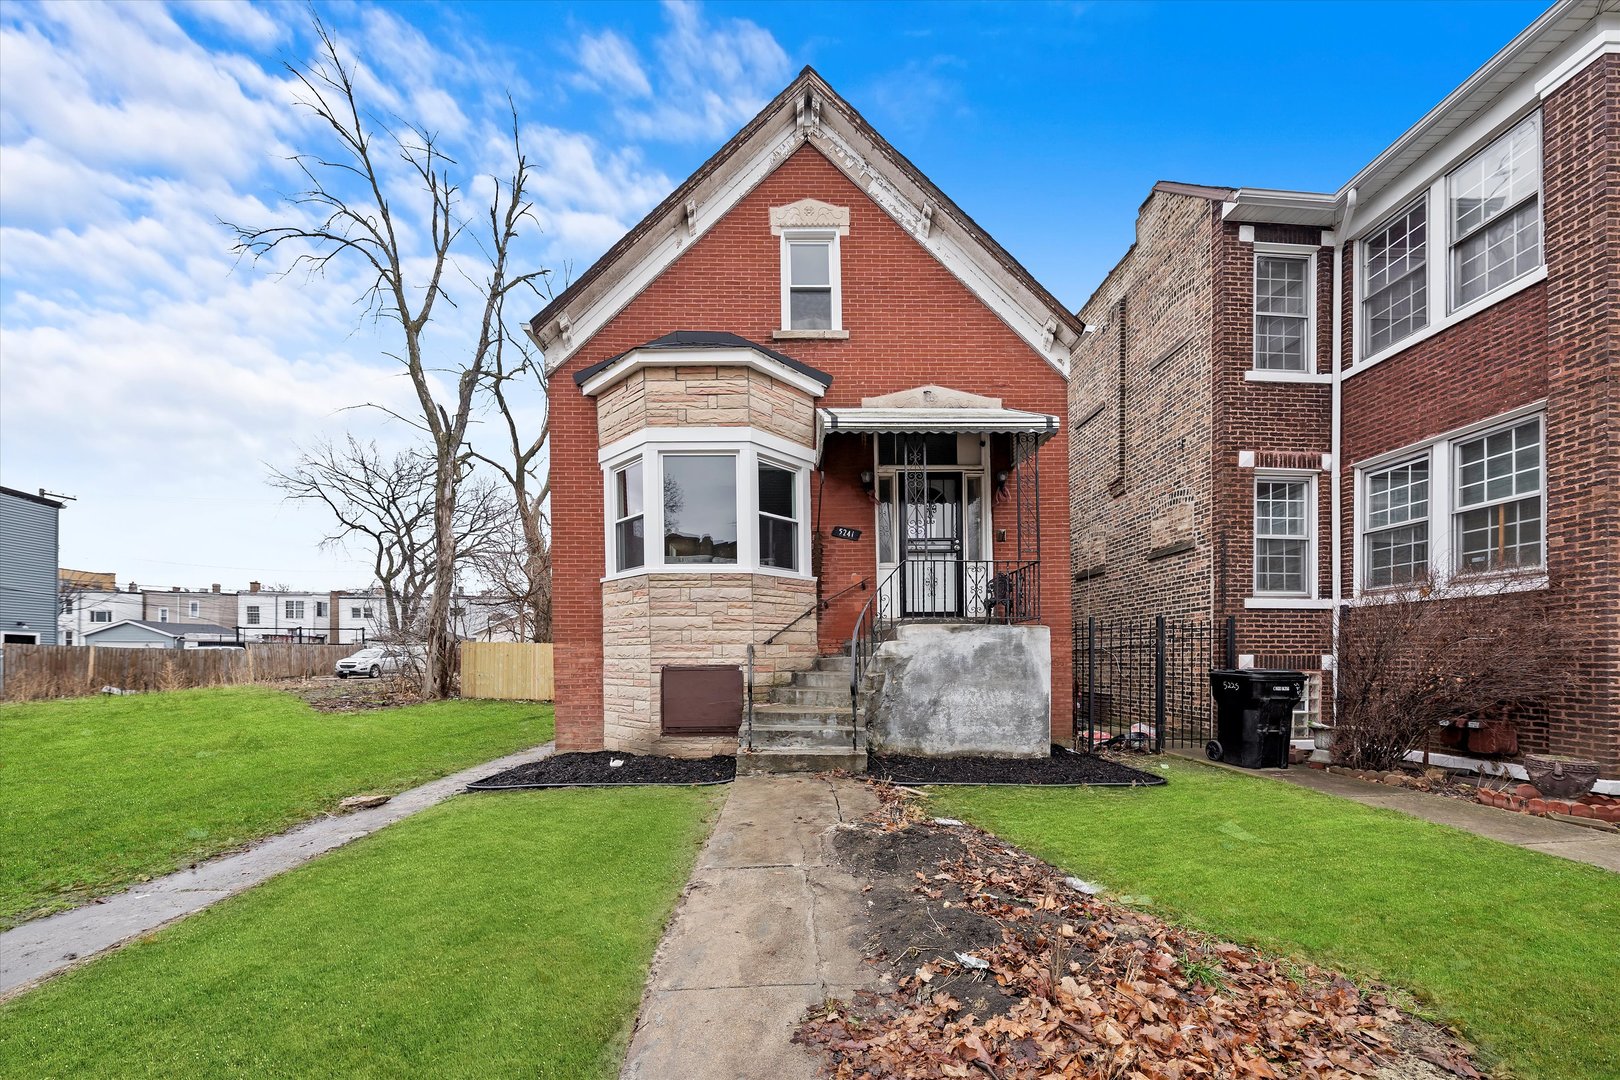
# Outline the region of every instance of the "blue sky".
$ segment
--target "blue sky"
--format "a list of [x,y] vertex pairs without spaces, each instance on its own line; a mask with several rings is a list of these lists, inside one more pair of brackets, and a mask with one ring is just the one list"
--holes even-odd
[[[1094,4],[372,4],[318,4],[385,110],[425,118],[458,147],[468,174],[498,167],[501,94],[512,91],[543,178],[528,260],[577,274],[808,62],[1061,299],[1077,308],[1130,243],[1136,209],[1155,180],[1333,190],[1541,12],[1542,3]],[[364,401],[401,402],[404,388],[378,353],[386,342],[355,317],[353,276],[309,284],[234,264],[219,218],[266,223],[287,212],[276,199],[295,184],[284,158],[317,138],[292,108],[282,64],[311,52],[305,10],[295,3],[40,4],[0,2],[0,476],[8,486],[78,495],[63,521],[62,561],[150,584],[278,582],[320,588],[364,584],[359,553],[318,548],[326,522],[314,511],[281,504],[263,482],[267,465],[289,465],[300,445],[349,430],[396,445],[406,433],[346,407]],[[444,349],[453,350],[458,326],[444,327]]]

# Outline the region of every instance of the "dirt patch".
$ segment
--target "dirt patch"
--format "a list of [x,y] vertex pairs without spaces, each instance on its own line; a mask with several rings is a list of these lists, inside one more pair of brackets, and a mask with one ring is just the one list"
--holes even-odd
[[896,755],[871,755],[869,770],[871,775],[903,784],[969,784],[1142,786],[1163,785],[1166,779],[1098,755],[1073,753],[1064,749],[1055,749],[1050,757],[1033,759],[979,757],[921,758]]
[[352,712],[401,707],[421,702],[420,686],[415,678],[387,676],[378,679],[362,678],[338,679],[334,677],[272,681],[269,685],[300,697],[315,710],[321,712]]
[[612,751],[554,755],[534,762],[520,765],[469,784],[468,791],[524,789],[558,786],[685,785],[727,782],[735,778],[735,757],[719,756],[701,759],[679,759],[657,756],[645,756]]
[[972,1076],[1015,1077],[1376,1077],[1380,1080],[1479,1079],[1469,1048],[1451,1033],[1403,1012],[1381,987],[1359,987],[1341,975],[1197,934],[1127,907],[979,829],[930,821],[905,793],[888,784],[877,784],[883,807],[871,820],[834,833],[834,857],[864,879],[870,919],[867,956],[891,969],[895,991],[815,1008],[793,1038],[822,1054],[822,1075],[839,1078]]

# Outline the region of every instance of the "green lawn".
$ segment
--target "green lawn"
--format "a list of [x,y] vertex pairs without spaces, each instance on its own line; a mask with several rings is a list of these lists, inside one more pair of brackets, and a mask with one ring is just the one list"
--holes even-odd
[[722,797],[717,789],[637,788],[464,795],[421,813],[47,984],[0,1009],[0,1075],[43,1077],[494,1077],[615,1077],[656,943]]
[[1265,779],[1172,760],[1168,787],[1143,789],[934,789],[934,810],[972,821],[1042,857],[1186,924],[1408,988],[1519,1076],[1549,1080],[1588,1080],[1620,1074],[1620,875]]
[[470,765],[550,740],[553,713],[547,705],[456,701],[351,713],[318,713],[292,694],[259,688],[230,688],[0,705],[0,927],[76,904],[278,831],[332,808],[345,796],[369,791],[394,793]]

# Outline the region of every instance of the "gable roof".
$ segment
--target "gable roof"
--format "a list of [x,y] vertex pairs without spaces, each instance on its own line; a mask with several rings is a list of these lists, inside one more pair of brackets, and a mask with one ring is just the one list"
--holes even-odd
[[607,370],[633,353],[645,351],[739,348],[752,350],[810,378],[825,387],[831,384],[832,376],[784,354],[735,334],[727,332],[679,330],[581,369],[573,377],[575,384],[581,386],[598,374]]
[[1036,352],[1066,377],[1071,353],[1083,329],[1080,321],[982,228],[889,143],[813,69],[807,66],[780,94],[577,279],[530,320],[529,333],[545,354],[548,373],[555,370],[760,182],[802,146],[813,145],[986,304]]
[[236,637],[236,630],[216,624],[201,623],[159,622],[141,619],[125,619],[83,632],[85,637],[105,632],[118,627],[133,625],[172,638],[199,634]]

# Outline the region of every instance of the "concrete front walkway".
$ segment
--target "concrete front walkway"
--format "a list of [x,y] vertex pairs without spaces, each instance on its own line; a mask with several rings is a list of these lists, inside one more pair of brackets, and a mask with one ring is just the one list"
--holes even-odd
[[251,847],[139,885],[106,899],[23,924],[0,935],[0,1000],[29,988],[32,984],[163,925],[195,913],[318,856],[418,812],[462,791],[468,783],[502,770],[548,756],[554,747],[550,743],[477,765],[401,793],[382,806],[345,815],[323,817],[261,841]]
[[1305,767],[1253,770],[1212,762],[1193,751],[1171,751],[1178,755],[1209,765],[1249,775],[1283,781],[1368,805],[1386,808],[1513,845],[1620,872],[1620,833],[1612,833],[1475,803],[1362,781],[1348,776]]
[[818,1061],[789,1038],[808,1008],[830,997],[848,998],[873,976],[861,957],[864,900],[860,880],[833,864],[826,835],[838,822],[859,819],[877,806],[869,787],[854,781],[795,776],[738,777],[656,956],[623,1071],[623,1080],[811,1080]]

